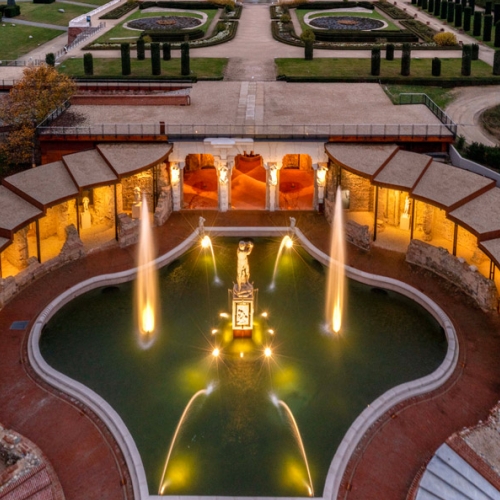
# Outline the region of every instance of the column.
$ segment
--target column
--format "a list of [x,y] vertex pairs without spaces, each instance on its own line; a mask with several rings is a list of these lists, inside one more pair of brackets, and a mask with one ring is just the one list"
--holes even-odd
[[268,204],[269,211],[274,211],[279,209],[278,196],[279,196],[278,179],[278,173],[280,168],[277,162],[269,162],[263,166],[267,169]]
[[216,159],[215,161],[218,179],[218,196],[219,210],[222,212],[226,212],[229,208],[229,181],[233,162],[231,160],[223,159]]
[[170,162],[170,180],[172,189],[173,211],[180,211],[182,207],[182,195],[183,197],[182,188],[181,170],[184,165],[180,162]]

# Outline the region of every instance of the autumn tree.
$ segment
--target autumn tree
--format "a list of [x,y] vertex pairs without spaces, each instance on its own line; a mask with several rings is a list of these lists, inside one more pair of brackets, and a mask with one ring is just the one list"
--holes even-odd
[[75,93],[76,86],[71,78],[58,72],[54,67],[47,65],[33,66],[25,68],[22,79],[15,83],[8,96],[0,104],[0,120],[11,129],[4,143],[0,145],[0,152],[8,163],[17,165],[21,164],[34,163],[34,157],[36,134],[36,128],[49,114],[60,106]]

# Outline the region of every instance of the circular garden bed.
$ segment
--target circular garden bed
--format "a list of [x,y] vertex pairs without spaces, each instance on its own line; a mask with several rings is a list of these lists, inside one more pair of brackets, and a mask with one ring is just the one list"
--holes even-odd
[[197,27],[203,24],[201,20],[193,17],[183,16],[163,16],[159,17],[151,17],[133,20],[127,23],[127,27],[135,29],[146,30],[169,30],[192,29]]
[[345,16],[325,16],[321,17],[317,17],[309,21],[310,25],[315,28],[331,30],[345,30],[368,31],[381,29],[385,26],[384,22],[377,20],[363,17]]

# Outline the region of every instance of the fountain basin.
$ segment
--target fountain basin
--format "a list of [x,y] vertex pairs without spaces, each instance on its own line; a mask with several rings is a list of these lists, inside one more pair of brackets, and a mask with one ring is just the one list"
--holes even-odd
[[[83,391],[91,402],[92,406],[102,406],[107,410],[111,410],[110,415],[114,416],[114,424],[110,426],[119,432],[123,435],[119,442],[128,447],[130,452],[130,461],[137,465],[136,486],[141,494],[141,498],[146,498],[149,494],[145,485],[145,475],[142,469],[142,462],[146,463],[147,473],[150,485],[150,491],[155,491],[158,480],[158,476],[161,472],[161,466],[152,466],[153,472],[151,472],[151,458],[144,458],[146,449],[154,447],[162,450],[160,454],[157,451],[157,455],[166,455],[171,437],[179,416],[188,400],[196,391],[207,383],[217,371],[213,368],[211,372],[209,357],[209,352],[204,353],[202,345],[210,345],[206,338],[210,338],[210,333],[209,324],[205,325],[207,317],[211,314],[211,322],[215,321],[214,317],[216,317],[222,301],[222,309],[227,308],[227,298],[225,295],[227,291],[227,278],[225,278],[224,287],[217,288],[212,292],[213,296],[209,299],[211,303],[200,308],[204,309],[209,312],[200,312],[193,315],[187,320],[184,318],[179,324],[180,328],[185,330],[186,322],[192,323],[193,335],[188,338],[184,338],[183,342],[188,342],[193,348],[193,339],[197,338],[201,339],[206,343],[194,348],[194,356],[190,349],[187,349],[186,346],[180,346],[180,342],[179,337],[173,337],[173,332],[169,332],[170,327],[169,314],[165,310],[163,315],[166,325],[164,335],[165,341],[158,343],[165,346],[172,345],[177,357],[181,357],[185,356],[188,360],[186,368],[180,368],[176,369],[171,366],[172,360],[168,357],[172,355],[172,351],[166,350],[163,357],[163,354],[153,352],[153,357],[159,357],[162,364],[170,364],[170,368],[172,375],[171,386],[165,385],[164,380],[169,377],[159,377],[162,382],[159,389],[157,386],[154,391],[150,391],[147,397],[139,392],[139,396],[129,397],[122,401],[123,405],[132,407],[133,413],[138,411],[144,403],[152,400],[154,408],[158,408],[156,405],[161,403],[162,397],[173,399],[178,399],[178,405],[176,418],[168,419],[162,418],[159,412],[158,416],[154,410],[151,416],[151,410],[146,412],[148,418],[139,418],[134,422],[130,420],[130,417],[124,417],[126,424],[126,428],[117,416],[113,409],[106,404],[102,405],[101,401],[78,384],[72,381],[68,381],[66,377],[62,377],[49,367],[45,365],[43,360],[37,359],[34,364],[52,376],[56,378],[58,383],[62,383],[67,389],[68,385],[75,386],[78,391]],[[357,406],[351,412],[350,422],[344,424],[343,430],[338,431],[338,419],[331,416],[327,421],[329,423],[324,430],[316,429],[311,432],[310,428],[316,420],[324,421],[325,411],[329,414],[329,410],[320,410],[313,412],[308,412],[304,413],[303,408],[304,406],[316,408],[318,402],[314,403],[314,396],[318,383],[312,375],[304,374],[304,365],[308,365],[309,361],[308,358],[302,363],[289,361],[298,355],[293,353],[294,351],[290,349],[289,343],[299,343],[304,339],[300,337],[309,332],[313,335],[319,334],[319,327],[322,320],[323,303],[318,300],[317,296],[312,296],[310,300],[306,299],[300,301],[304,308],[298,321],[294,321],[294,323],[304,323],[300,334],[287,337],[288,324],[283,324],[277,319],[287,315],[289,311],[296,309],[295,305],[290,308],[290,297],[299,291],[293,287],[293,282],[288,283],[288,287],[281,279],[291,275],[289,267],[288,272],[279,272],[276,282],[276,288],[273,293],[268,295],[273,295],[279,297],[279,303],[275,306],[270,307],[270,316],[267,323],[261,323],[265,325],[271,324],[276,327],[276,335],[275,339],[277,349],[274,349],[278,357],[276,363],[282,367],[279,369],[273,366],[268,368],[265,361],[257,359],[254,362],[262,363],[257,367],[256,373],[249,375],[254,384],[256,378],[258,387],[260,383],[267,390],[266,384],[269,379],[263,378],[262,373],[268,370],[275,370],[274,377],[273,387],[279,394],[280,399],[283,399],[291,407],[297,418],[297,421],[303,435],[304,444],[308,454],[311,465],[312,473],[316,488],[315,489],[317,494],[322,492],[325,484],[325,493],[333,487],[331,483],[331,470],[328,474],[328,469],[333,455],[336,449],[340,450],[343,449],[344,441],[342,441],[342,437],[348,429],[351,422],[360,414],[368,403],[372,409],[375,405],[373,400],[378,396],[374,395],[370,396],[360,393],[355,395],[354,399]],[[257,437],[248,441],[250,443],[258,442],[259,440],[268,441],[280,433],[284,434],[284,441],[288,441],[289,445],[284,446],[288,449],[292,457],[289,461],[293,463],[298,463],[298,469],[302,467],[297,458],[296,450],[294,450],[294,443],[290,439],[290,435],[286,433],[286,429],[281,428],[283,423],[278,413],[274,410],[270,401],[265,400],[267,393],[266,391],[258,391],[252,397],[257,399],[250,399],[250,406],[255,407],[254,401],[259,401],[259,416],[247,421],[247,425],[243,425],[240,432],[249,431],[253,431]],[[367,358],[362,362],[370,364],[370,357],[361,348],[360,350],[354,349],[353,336],[346,331],[345,335],[341,339],[341,341],[332,341],[332,338],[325,336],[316,338],[320,345],[329,347],[328,353],[332,358],[324,358],[326,363],[330,362],[336,373],[328,375],[328,379],[334,383],[338,376],[343,376],[343,372],[352,372],[352,378],[356,376],[361,379],[367,375],[362,376],[352,371],[354,368],[348,368],[346,364],[348,356],[354,356],[354,358]],[[267,485],[268,490],[262,491],[251,490],[252,484],[243,485],[246,489],[239,491],[231,490],[224,486],[224,481],[217,487],[221,489],[211,491],[206,489],[196,490],[182,490],[176,490],[171,493],[188,494],[203,494],[250,495],[255,495],[298,496],[304,496],[307,494],[302,485],[296,486],[300,481],[296,484],[285,486],[285,489],[276,489],[272,479],[269,481],[272,486]],[[115,335],[120,334],[112,339],[110,345],[110,351],[105,355],[105,359],[113,366],[124,356],[133,352],[134,345],[132,341],[123,341],[123,338],[130,339],[130,335],[127,335],[127,326],[122,325],[109,333],[100,336],[105,337],[108,335]],[[139,429],[139,435],[155,421],[160,420],[160,427],[164,427],[165,433],[163,438],[157,438],[151,439],[153,445],[143,442],[139,439],[138,445],[142,455],[142,460],[136,449],[134,442],[129,434],[127,429],[131,430],[133,435],[136,436],[135,430]],[[215,400],[209,402],[209,399],[216,396],[222,398],[221,394],[222,390],[221,386],[228,384],[231,377],[224,379],[224,374],[218,374],[223,383],[209,397],[200,410],[202,412],[206,410],[207,414],[199,413],[202,422],[210,422],[210,413],[218,411],[219,406]],[[134,370],[132,374],[128,376],[130,380],[141,379],[144,375],[144,365],[149,365],[150,359],[138,359],[136,354],[132,354],[132,358],[128,360],[128,364],[134,364]],[[253,364],[250,362],[245,365],[239,363],[238,357],[234,355],[227,359],[224,365],[219,367],[220,371],[226,370],[229,371],[235,367],[237,377],[242,375],[239,371],[241,366],[245,366],[244,371]],[[406,387],[400,390],[391,389],[381,396],[384,398],[384,403],[390,402],[395,397],[408,397],[411,387]],[[117,393],[117,377],[106,376],[104,386],[97,390],[103,394],[107,392],[113,393]],[[321,274],[317,265],[309,256],[302,254],[295,264],[295,273],[299,271],[298,267],[300,262],[308,261],[307,270],[312,266],[314,272],[309,276],[317,276],[318,273]],[[72,340],[77,343],[69,346],[59,346],[61,350],[68,349],[78,349],[78,352],[87,354],[88,336],[82,345],[78,345],[78,337],[87,336],[87,332],[77,336]],[[191,446],[195,446],[200,437],[194,430],[189,432],[185,431],[189,438],[183,444],[179,442],[180,450],[189,450]],[[45,322],[43,318],[40,318],[35,327],[34,334],[30,343],[30,357],[39,358],[39,353],[37,353],[38,345],[34,338],[40,334],[36,332],[36,328],[41,326]],[[325,440],[325,434],[331,433],[331,428],[335,428],[337,435],[333,440],[338,444],[335,446],[331,446],[327,449],[322,449],[322,444]],[[338,398],[334,406],[340,406],[345,413],[344,405],[345,397],[344,392],[351,392],[356,393],[357,389],[352,385],[344,385],[344,389],[341,391],[342,397]],[[272,276],[269,275],[266,283],[259,285],[261,290],[259,298],[259,306],[262,311],[268,298],[264,292],[265,288]],[[266,259],[266,255],[270,255],[273,253],[269,250],[264,251],[264,246],[261,247],[262,253],[258,258],[259,265],[262,269],[265,277],[266,274],[265,270],[267,266],[265,263]],[[182,285],[183,281],[179,279],[183,272],[183,264],[173,266],[172,273],[174,277],[173,280]],[[445,365],[441,364],[442,371],[441,378],[446,377],[450,367],[453,363],[454,356],[449,357],[449,351],[445,361]],[[288,459],[282,456],[275,457],[268,463],[275,468],[286,465]],[[437,359],[434,360],[434,367],[429,367],[429,373],[433,372],[435,366],[438,366],[445,355],[446,347],[441,345],[440,353]],[[93,353],[89,353],[86,358],[91,360],[90,365],[91,370],[95,371],[95,364],[101,368],[101,361],[96,360]],[[424,381],[420,380],[418,383],[412,382],[419,390],[426,390],[426,385],[430,383],[439,383],[435,381]],[[94,298],[88,297],[91,303],[95,298],[94,307],[96,307],[103,297],[98,291],[94,291]],[[270,467],[264,467],[265,462],[260,462],[256,469],[256,473],[261,480],[263,476],[262,471]],[[441,324],[453,339],[453,332],[448,332],[448,325],[446,323],[446,317],[441,317],[438,313],[439,321]],[[50,307],[46,310],[42,316],[48,317],[52,315],[58,307],[54,304],[51,304],[52,308]],[[61,304],[65,302],[76,293],[75,289],[60,297]],[[203,366],[202,371],[211,375],[204,378],[199,375],[199,369],[192,367],[200,362]],[[207,266],[205,269],[205,278],[204,285],[211,282],[210,270]],[[123,285],[120,292],[116,294],[108,294],[116,299],[121,295],[125,295],[127,285]],[[305,349],[309,351],[313,348],[312,341],[301,346],[299,353]],[[311,286],[316,282],[310,279],[305,287],[308,294],[311,295]],[[256,283],[262,282],[262,276],[258,275],[256,267],[254,266],[256,277],[252,276]],[[369,302],[373,302],[373,296],[378,295],[373,293],[369,288],[362,293],[368,294],[370,298]],[[290,382],[286,382],[286,373],[293,375],[296,372],[295,378]],[[127,279],[126,272],[121,275],[113,277],[120,281]],[[317,305],[317,322],[310,321],[310,317],[314,317],[314,309]],[[391,286],[398,287],[397,283],[390,280],[386,284],[386,288]],[[382,360],[381,365],[379,361],[379,369],[387,369],[387,363]],[[378,395],[383,394],[387,387],[381,387],[374,391],[378,391]],[[264,340],[256,341],[256,349],[264,345]],[[102,279],[101,285],[112,281],[112,277]],[[229,267],[229,275],[232,275],[233,266],[222,265],[223,269]],[[83,284],[83,288],[90,288],[98,283]],[[212,429],[214,429],[218,432],[217,422],[210,423]],[[283,478],[285,476],[285,483],[289,478],[290,474],[282,471]],[[269,260],[271,269],[274,264],[274,254]],[[226,256],[218,261],[219,267],[221,262],[224,262],[230,257]],[[184,381],[183,374],[189,375],[187,378],[191,377],[191,381]],[[109,311],[116,308],[111,308],[106,306],[107,318],[109,317]],[[425,302],[425,298],[419,297],[418,292],[414,291],[418,299]],[[192,309],[197,302],[193,298],[190,303]],[[55,358],[60,357],[62,351],[55,352]],[[262,339],[266,334],[264,326],[262,326]],[[126,308],[119,313],[122,316],[126,315]],[[193,242],[198,238],[194,234],[190,241]],[[227,415],[231,415],[232,408],[228,406],[228,411]],[[240,229],[236,231],[240,234],[248,234]],[[277,248],[279,241],[270,244],[272,248],[272,244]],[[76,311],[78,308],[74,303],[68,307],[77,307],[72,312]],[[321,253],[317,253],[316,258],[322,259]],[[96,327],[92,324],[88,328],[89,331]],[[234,251],[234,247],[227,251],[232,254]],[[280,485],[283,481],[280,478],[276,480]],[[182,385],[180,390],[176,391],[178,384]],[[391,350],[396,346],[386,345]],[[241,384],[245,383],[246,377],[243,377]],[[169,258],[175,258],[175,251]],[[351,284],[352,287],[357,288],[358,284]],[[264,446],[264,455],[266,455],[267,448]],[[49,323],[48,332],[50,332],[52,328]],[[282,234],[284,233],[286,228],[281,228]],[[327,405],[328,407],[332,406],[331,400]],[[376,280],[377,286],[381,286],[379,281]],[[444,341],[444,334],[441,339],[440,343]],[[405,361],[406,365],[406,356],[401,356]],[[234,457],[228,461],[235,462]],[[192,441],[194,435],[199,436]],[[302,245],[307,245],[304,239]],[[381,299],[385,300],[386,296],[382,296]],[[245,467],[245,472],[248,473],[248,469]],[[368,276],[364,278],[375,279]],[[192,255],[198,250],[193,250]],[[321,378],[323,383],[326,378]],[[234,480],[234,475],[229,476]],[[176,297],[170,297],[173,301]],[[305,397],[307,401],[301,401]],[[116,407],[116,401],[112,404]],[[160,391],[163,386],[164,392]],[[121,307],[118,303],[117,309]],[[124,342],[126,345],[119,345]],[[207,451],[210,447],[207,444]],[[185,246],[189,246],[189,241]],[[122,341],[117,341],[117,339],[122,339]],[[295,391],[298,395],[293,395]],[[106,394],[106,399],[110,398]],[[216,421],[221,419],[214,418]],[[317,434],[316,438],[312,435]],[[212,309],[214,314],[210,313]],[[392,383],[392,374],[390,377]],[[262,379],[259,382],[259,376]],[[210,482],[214,479],[212,476]],[[103,378],[101,373],[100,379]],[[217,252],[217,244],[216,246],[216,254]],[[73,364],[72,360],[69,364]],[[216,448],[220,445],[220,440],[219,443]],[[318,277],[318,282],[321,281]],[[60,338],[60,335],[55,336]],[[142,352],[141,356],[145,355]],[[176,321],[172,321],[174,324]],[[250,359],[248,357],[244,359]],[[363,382],[361,385],[365,385]],[[98,401],[97,405],[95,401]],[[299,476],[301,474],[299,470]],[[153,454],[155,453],[153,449]],[[287,457],[288,452],[286,452]],[[244,483],[244,481],[239,482]]]

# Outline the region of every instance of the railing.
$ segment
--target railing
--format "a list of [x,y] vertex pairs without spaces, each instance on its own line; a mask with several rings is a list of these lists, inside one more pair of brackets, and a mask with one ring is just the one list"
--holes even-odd
[[71,105],[69,100],[67,100],[60,106],[53,111],[47,116],[45,118],[36,129],[40,130],[40,128],[48,128],[53,121],[66,111]]
[[[208,137],[230,137],[268,139],[282,139],[327,140],[331,137],[342,138],[365,138],[370,137],[385,138],[392,140],[412,138],[444,137],[451,138],[452,134],[447,125],[435,124],[368,124],[282,125],[209,125],[165,124],[164,132],[169,138],[190,139],[200,139]],[[39,127],[39,135],[62,136],[68,135],[77,136],[93,136],[97,137],[112,136],[148,136],[163,135],[160,131],[160,124],[102,124],[98,125],[59,127]]]
[[422,93],[403,93],[399,95],[399,105],[412,104],[424,104],[448,129],[452,133],[455,138],[457,134],[457,126],[449,116],[431,99],[426,94]]
[[87,26],[87,17],[92,17],[113,5],[118,3],[122,0],[111,0],[111,1],[85,14],[83,14],[73,19],[69,23],[69,27],[80,27]]
[[134,90],[140,91],[163,90],[167,91],[169,90],[188,89],[192,88],[192,82],[188,80],[161,81],[157,80],[116,80],[82,79],[78,79],[76,82],[78,89],[82,91],[91,90],[106,90],[110,89],[115,90],[125,90],[123,91]]
[[66,54],[70,50],[76,47],[93,35],[97,32],[101,30],[106,27],[106,22],[100,22],[99,26],[87,28],[75,38],[73,42],[62,49],[56,52],[55,55],[56,60]]
[[44,60],[36,59],[29,59],[27,60],[0,60],[0,66],[18,67],[33,66],[37,66],[45,62]]

